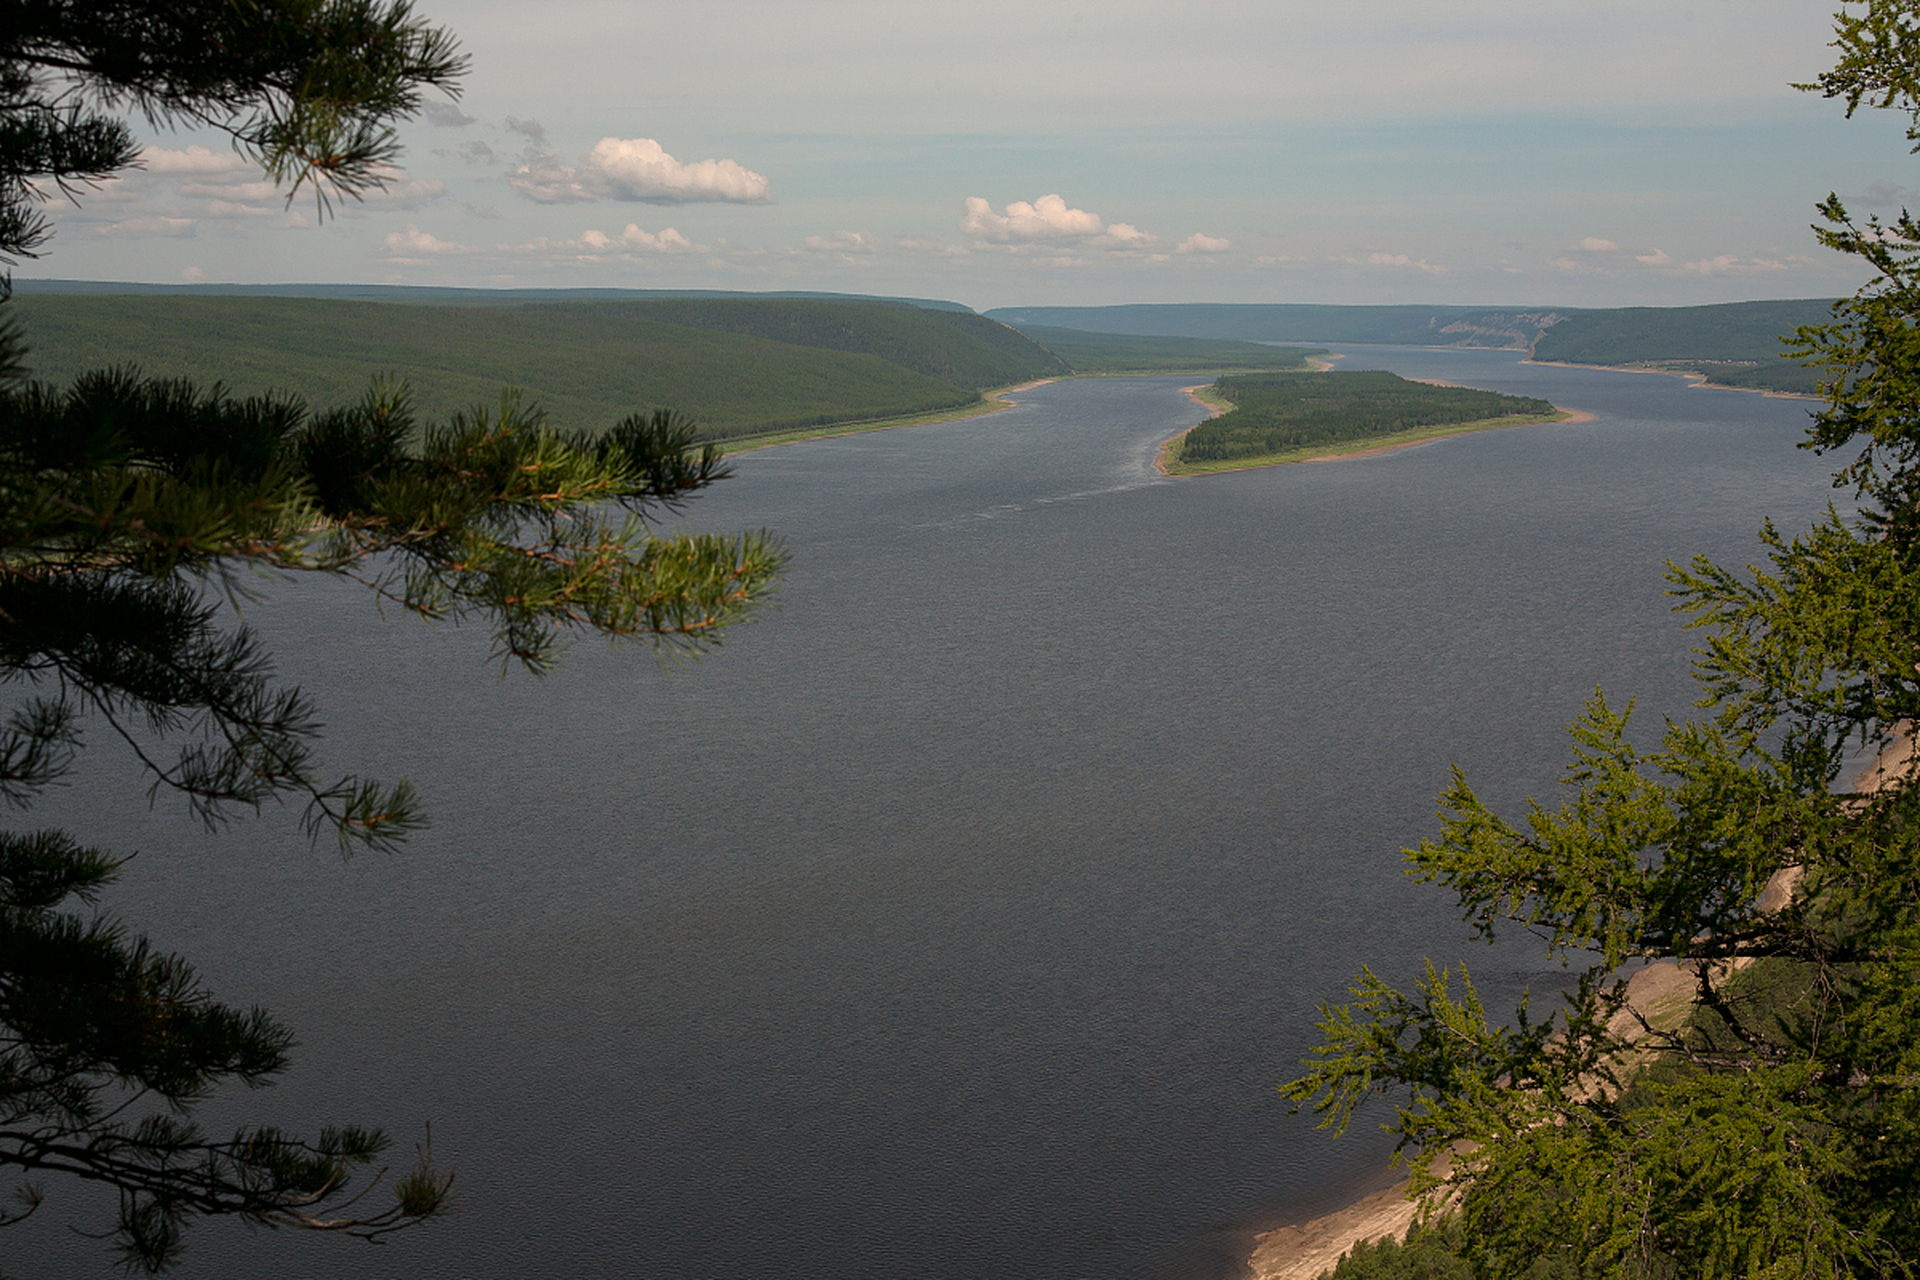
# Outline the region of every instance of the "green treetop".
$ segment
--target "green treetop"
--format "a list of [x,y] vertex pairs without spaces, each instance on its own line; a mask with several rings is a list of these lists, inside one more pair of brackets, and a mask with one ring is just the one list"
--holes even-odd
[[[631,416],[601,434],[554,428],[512,396],[438,424],[416,423],[403,387],[377,384],[359,404],[317,413],[290,397],[237,399],[220,390],[107,369],[58,389],[26,382],[18,334],[0,326],[0,679],[11,695],[0,724],[0,803],[21,814],[68,773],[90,730],[105,730],[135,768],[211,827],[275,800],[301,803],[308,829],[351,847],[392,848],[423,821],[409,785],[330,775],[318,759],[316,707],[299,689],[280,685],[259,639],[225,607],[266,580],[314,572],[361,582],[378,599],[425,618],[486,623],[500,661],[544,672],[569,636],[591,634],[703,651],[766,599],[785,554],[766,534],[660,536],[649,521],[726,475],[718,454],[670,411]],[[444,1210],[451,1177],[421,1163],[376,1192],[366,1175],[389,1143],[377,1129],[346,1125],[303,1137],[266,1124],[215,1137],[194,1124],[191,1107],[223,1083],[264,1084],[285,1068],[291,1037],[267,1012],[218,1004],[183,961],[132,935],[96,906],[121,862],[68,831],[0,830],[0,1167],[22,1176],[0,1225],[34,1212],[52,1174],[107,1184],[120,1198],[113,1234],[126,1264],[157,1272],[178,1256],[186,1224],[206,1215],[374,1238]],[[132,134],[110,109],[222,128],[281,181],[347,197],[378,182],[395,149],[392,122],[414,111],[422,88],[451,88],[463,64],[448,33],[420,23],[405,0],[291,0],[55,3],[0,0],[0,256],[31,255],[47,238],[36,202],[45,185],[82,186],[135,162]]]
[[[1626,715],[1597,695],[1574,725],[1563,800],[1509,820],[1488,808],[1459,774],[1443,797],[1441,835],[1408,852],[1412,874],[1447,885],[1481,935],[1526,930],[1574,969],[1558,1015],[1488,1011],[1466,974],[1437,970],[1404,993],[1363,972],[1350,1005],[1322,1008],[1326,1042],[1282,1092],[1340,1126],[1371,1096],[1399,1098],[1391,1123],[1423,1189],[1435,1187],[1433,1160],[1464,1142],[1450,1184],[1476,1274],[1511,1278],[1543,1265],[1607,1277],[1911,1276],[1920,1265],[1920,777],[1900,748],[1920,712],[1920,224],[1857,224],[1829,197],[1821,240],[1872,265],[1878,278],[1793,344],[1827,371],[1806,448],[1841,454],[1837,480],[1859,503],[1793,538],[1763,528],[1764,565],[1737,573],[1700,558],[1669,573],[1680,608],[1707,637],[1696,664],[1706,718],[1667,725],[1654,750],[1635,748]],[[1872,0],[1863,16],[1838,16],[1840,64],[1817,85],[1829,95],[1920,114],[1917,0]],[[1681,962],[1680,1007],[1664,1012],[1629,1006],[1617,970],[1645,960]],[[1863,748],[1889,748],[1882,774],[1856,781],[1847,765]]]

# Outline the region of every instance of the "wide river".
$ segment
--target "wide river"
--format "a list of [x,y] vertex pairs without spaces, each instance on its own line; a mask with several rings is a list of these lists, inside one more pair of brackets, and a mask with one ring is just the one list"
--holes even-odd
[[[415,779],[436,823],[395,858],[310,849],[282,810],[207,838],[164,796],[150,811],[118,748],[96,733],[86,777],[35,817],[139,855],[108,903],[162,946],[193,958],[219,997],[269,1006],[299,1034],[295,1066],[274,1089],[215,1100],[215,1130],[243,1118],[384,1123],[403,1165],[430,1121],[435,1156],[458,1171],[459,1214],[376,1247],[218,1225],[195,1228],[180,1276],[395,1280],[1183,1280],[1236,1274],[1250,1231],[1334,1208],[1384,1183],[1387,1142],[1370,1121],[1337,1141],[1292,1117],[1275,1091],[1314,1040],[1314,1014],[1364,964],[1404,981],[1426,956],[1469,959],[1499,997],[1558,977],[1529,947],[1470,944],[1448,895],[1402,876],[1400,849],[1429,835],[1450,760],[1506,809],[1556,792],[1566,724],[1596,687],[1637,702],[1644,733],[1690,707],[1689,643],[1663,592],[1662,566],[1697,552],[1745,565],[1763,517],[1800,529],[1828,499],[1830,462],[1795,450],[1808,405],[1636,374],[1526,365],[1516,353],[1360,347],[1342,362],[1549,398],[1594,420],[1472,434],[1369,459],[1168,481],[1152,469],[1155,446],[1199,416],[1177,378],[1060,381],[991,416],[758,451],[684,514],[698,528],[769,527],[794,549],[779,606],[702,662],[662,666],[645,651],[583,643],[544,681],[488,667],[484,634],[381,617],[364,594],[338,584],[275,585],[248,616],[325,712],[329,765]],[[104,1274],[106,1247],[68,1232],[85,1194],[57,1181],[39,1219],[0,1236],[8,1271],[53,1278]]]

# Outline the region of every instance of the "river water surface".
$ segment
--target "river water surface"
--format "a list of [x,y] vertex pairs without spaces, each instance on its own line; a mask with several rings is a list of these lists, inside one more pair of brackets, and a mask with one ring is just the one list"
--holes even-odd
[[[1287,1113],[1275,1090],[1314,1040],[1313,1013],[1364,964],[1406,981],[1425,957],[1467,957],[1501,997],[1557,975],[1529,948],[1470,944],[1446,894],[1402,877],[1399,849],[1428,835],[1451,760],[1504,807],[1554,792],[1567,722],[1596,687],[1638,697],[1642,729],[1688,709],[1688,641],[1663,594],[1662,565],[1700,550],[1743,565],[1766,515],[1795,530],[1827,500],[1829,463],[1796,451],[1805,403],[1687,387],[1678,378],[1524,365],[1515,353],[1352,347],[1343,362],[1551,399],[1595,420],[1486,432],[1363,460],[1167,481],[1151,468],[1155,446],[1199,416],[1177,379],[1073,380],[1031,390],[1003,414],[759,451],[685,513],[700,528],[770,527],[794,549],[780,605],[706,661],[663,668],[645,652],[581,644],[552,678],[496,677],[483,634],[381,618],[361,592],[333,584],[275,587],[248,615],[325,713],[331,765],[415,779],[436,823],[395,858],[309,849],[282,811],[204,839],[166,798],[151,811],[109,742],[96,740],[88,777],[40,816],[138,855],[110,904],[161,945],[192,957],[222,999],[268,1005],[301,1036],[294,1069],[273,1090],[214,1101],[215,1129],[243,1119],[379,1121],[407,1155],[429,1121],[436,1156],[458,1170],[460,1214],[376,1248],[219,1226],[196,1228],[181,1276],[438,1280],[907,1280],[1173,1280],[1234,1274],[1249,1230],[1330,1210],[1382,1184],[1386,1142],[1367,1121],[1337,1142]],[[105,1248],[66,1229],[85,1197],[58,1183],[39,1220],[0,1236],[9,1271],[48,1277],[104,1274]]]

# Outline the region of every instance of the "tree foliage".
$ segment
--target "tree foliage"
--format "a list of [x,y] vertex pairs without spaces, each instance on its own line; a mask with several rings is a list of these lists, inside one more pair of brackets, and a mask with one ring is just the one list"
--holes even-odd
[[1384,371],[1264,373],[1220,377],[1214,385],[1219,395],[1235,404],[1233,410],[1195,426],[1180,442],[1181,462],[1220,462],[1263,457],[1301,448],[1373,438],[1425,427],[1454,425],[1508,417],[1553,415],[1556,409],[1548,400],[1412,381]]
[[[68,776],[93,729],[119,744],[158,796],[174,796],[210,828],[279,801],[301,803],[307,830],[351,848],[392,849],[424,820],[410,785],[329,774],[317,755],[318,709],[303,691],[277,682],[269,653],[226,604],[300,573],[350,579],[406,614],[489,625],[499,662],[545,672],[571,634],[706,650],[766,597],[785,555],[766,534],[660,536],[649,521],[727,474],[718,453],[672,412],[630,416],[600,435],[556,429],[512,395],[438,423],[417,422],[404,386],[378,383],[358,404],[317,413],[293,396],[247,396],[113,367],[57,387],[27,382],[19,336],[0,326],[0,681],[9,696],[0,725],[0,805],[21,815]],[[269,1083],[286,1065],[292,1036],[266,1012],[218,1003],[183,960],[130,933],[100,906],[123,861],[66,830],[0,830],[0,1168],[23,1178],[1,1225],[35,1212],[50,1174],[106,1185],[119,1197],[112,1235],[126,1265],[158,1272],[178,1257],[190,1222],[208,1215],[375,1239],[444,1210],[452,1183],[423,1150],[413,1169],[383,1182],[381,1131],[343,1124],[306,1137],[266,1124],[216,1136],[194,1122],[193,1107],[222,1085]],[[416,21],[404,0],[266,0],[244,3],[0,3],[0,254],[31,253],[44,237],[32,183],[86,181],[132,162],[131,131],[93,104],[222,127],[284,182],[316,181],[348,196],[379,180],[392,151],[391,122],[461,69],[450,35]]]
[[69,192],[138,164],[138,144],[121,111],[131,111],[155,126],[183,124],[217,129],[292,193],[308,185],[323,205],[336,196],[356,196],[381,185],[400,149],[393,122],[415,114],[426,89],[454,91],[466,64],[449,32],[416,18],[409,0],[178,0],[0,0],[0,261],[33,253],[50,232],[38,205],[43,182]]
[[[1653,749],[1635,747],[1627,713],[1597,695],[1574,725],[1563,799],[1510,820],[1487,807],[1458,773],[1442,799],[1442,833],[1408,853],[1413,875],[1448,886],[1482,936],[1524,929],[1574,969],[1555,1015],[1487,1010],[1466,973],[1433,969],[1408,992],[1363,973],[1349,1005],[1323,1008],[1324,1044],[1283,1092],[1337,1126],[1375,1095],[1400,1097],[1392,1123],[1422,1191],[1434,1189],[1433,1160],[1463,1143],[1453,1180],[1468,1253],[1480,1275],[1512,1277],[1545,1260],[1597,1276],[1911,1276],[1920,1264],[1920,786],[1913,757],[1900,749],[1920,714],[1920,278],[1920,225],[1857,223],[1830,197],[1820,239],[1869,263],[1879,275],[1826,324],[1801,328],[1793,350],[1824,368],[1823,397],[1804,447],[1839,455],[1837,482],[1858,504],[1789,539],[1770,525],[1761,531],[1764,564],[1739,573],[1700,558],[1669,573],[1678,606],[1706,636],[1696,661],[1704,718],[1667,725]],[[1832,95],[1920,114],[1911,58],[1919,8],[1913,0],[1874,0],[1864,16],[1839,16],[1840,66],[1820,83]],[[1618,970],[1676,960],[1685,976],[1679,1011],[1666,1015],[1629,1004]],[[1850,778],[1848,759],[1861,748],[1892,749],[1871,778]]]

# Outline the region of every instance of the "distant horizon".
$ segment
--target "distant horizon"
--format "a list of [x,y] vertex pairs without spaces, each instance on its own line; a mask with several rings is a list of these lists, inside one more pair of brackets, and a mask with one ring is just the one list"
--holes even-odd
[[1839,294],[1781,295],[1702,303],[1628,303],[1585,305],[1531,301],[1483,302],[1439,302],[1419,299],[1397,302],[1248,301],[1214,300],[1012,303],[972,306],[953,299],[821,289],[656,288],[606,285],[490,285],[402,284],[363,281],[326,282],[156,281],[23,276],[15,272],[12,283],[17,292],[113,292],[201,294],[243,293],[270,296],[326,298],[343,293],[402,296],[524,295],[530,298],[579,295],[623,298],[711,296],[817,298],[824,300],[857,300],[960,307],[982,314],[1009,310],[1116,309],[1134,307],[1319,307],[1416,308],[1450,311],[1594,311],[1641,307],[1669,309],[1838,300]]

